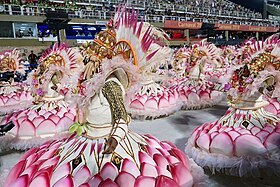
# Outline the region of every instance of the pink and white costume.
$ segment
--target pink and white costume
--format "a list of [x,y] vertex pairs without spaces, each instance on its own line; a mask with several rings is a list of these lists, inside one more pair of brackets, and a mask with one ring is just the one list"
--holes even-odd
[[221,92],[213,90],[214,84],[210,81],[205,80],[205,69],[207,64],[211,64],[213,66],[218,66],[219,64],[217,60],[218,56],[217,55],[216,47],[212,44],[209,44],[204,40],[199,43],[192,46],[192,49],[184,48],[181,49],[177,52],[173,67],[177,73],[178,78],[180,79],[173,82],[177,84],[171,87],[179,93],[179,97],[183,104],[183,108],[188,109],[197,109],[211,106],[221,101],[223,97]]
[[[178,102],[178,94],[177,92],[166,87],[159,82],[168,77],[160,76],[156,72],[160,65],[166,64],[169,62],[172,55],[172,51],[169,47],[165,47],[163,44],[158,42],[160,38],[163,42],[165,39],[165,32],[159,30],[148,23],[138,22],[138,19],[127,21],[125,17],[119,21],[121,26],[117,27],[117,34],[118,40],[123,40],[131,42],[135,47],[140,46],[139,49],[135,49],[135,57],[139,63],[138,62],[137,71],[138,75],[137,80],[138,83],[128,91],[125,100],[125,104],[128,112],[133,118],[150,119],[168,115],[180,110],[181,106]],[[129,32],[137,33],[133,37],[127,34]],[[138,24],[138,30],[133,26]],[[150,36],[146,34],[150,32]],[[145,58],[145,60],[141,59]]]
[[[28,86],[24,84],[14,82],[13,78],[8,82],[0,82],[0,114],[8,114],[16,110],[18,110],[23,109],[28,107],[32,104],[33,98],[28,90]],[[19,62],[20,58],[19,56],[19,52],[17,49],[13,49],[15,50],[2,52],[0,55],[0,64],[1,62],[0,69],[1,75],[6,72],[10,72],[14,74],[14,77],[16,72],[21,73],[25,73],[23,67]]]
[[62,136],[67,134],[69,126],[73,124],[76,118],[76,111],[75,107],[71,106],[64,101],[77,86],[78,81],[78,77],[82,69],[81,58],[80,54],[73,49],[69,48],[64,44],[59,45],[55,44],[52,49],[45,52],[39,60],[40,66],[30,77],[31,90],[35,98],[35,104],[29,109],[25,109],[18,112],[15,112],[3,118],[1,122],[2,127],[11,121],[15,126],[9,131],[5,133],[5,136],[1,137],[1,146],[5,148],[25,149],[42,144],[44,140]]
[[265,173],[269,175],[272,173],[279,175],[280,168],[279,159],[280,150],[279,146],[280,134],[280,118],[275,114],[268,112],[265,108],[269,103],[261,98],[265,95],[274,98],[279,97],[279,61],[274,57],[279,55],[279,47],[276,45],[271,48],[255,52],[248,63],[244,65],[239,69],[235,70],[230,81],[225,88],[228,90],[228,98],[230,107],[223,117],[214,122],[206,123],[195,129],[187,144],[186,150],[189,156],[193,158],[198,165],[208,168],[214,172],[217,171],[232,175],[240,176],[261,175]]
[[[81,83],[81,95],[79,103],[82,115],[78,115],[80,120],[71,126],[69,130],[78,133],[62,140],[48,142],[37,148],[33,148],[23,155],[19,162],[11,171],[6,181],[5,186],[36,186],[40,185],[56,187],[61,186],[71,186],[103,187],[112,186],[116,187],[167,186],[180,186],[185,187],[193,185],[193,178],[190,172],[189,163],[183,152],[176,148],[173,144],[166,142],[162,142],[149,135],[143,136],[136,134],[129,129],[130,118],[126,111],[123,100],[125,95],[125,91],[133,81],[135,74],[134,68],[130,64],[133,60],[130,58],[124,60],[123,55],[114,53],[114,43],[118,43],[114,38],[115,33],[110,23],[108,30],[100,32],[91,46],[96,56],[87,61],[85,72],[83,74],[86,79]],[[136,19],[134,10],[132,14],[127,14],[126,10],[122,8],[122,11],[115,23],[118,24],[119,19]],[[137,31],[140,26],[134,25]],[[103,50],[100,54],[100,46]],[[90,66],[95,73],[91,72]],[[96,66],[99,63],[100,67]]]
[[170,89],[157,83],[152,80],[150,80],[145,82],[141,82],[139,90],[134,94],[133,93],[133,97],[129,99],[129,104],[127,107],[127,109],[132,116],[138,118],[154,118],[162,116],[166,116],[171,114],[181,109],[182,105],[178,102],[179,96],[178,92],[176,90]]

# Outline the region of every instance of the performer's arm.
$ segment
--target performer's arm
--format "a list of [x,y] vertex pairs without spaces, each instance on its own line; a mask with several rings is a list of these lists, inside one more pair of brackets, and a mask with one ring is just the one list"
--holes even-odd
[[54,85],[53,87],[52,85],[52,89],[56,91],[57,91],[58,88],[61,80],[62,76],[60,72],[56,72],[52,77],[51,80]]
[[266,80],[261,84],[263,85],[259,88],[259,92],[269,97],[272,97],[273,93],[275,89],[276,81],[275,82],[275,77],[271,75],[272,76],[268,76]]
[[128,128],[127,123],[128,125],[130,119],[129,116],[126,111],[123,100],[123,91],[120,84],[115,81],[112,79],[105,83],[104,87],[102,88],[102,92],[104,96],[107,100],[110,105],[112,116],[112,126],[113,124],[112,130],[110,134],[110,136],[107,142],[107,149],[102,153],[106,154],[109,154],[113,152],[117,145],[119,141],[121,141],[126,135],[128,131]]

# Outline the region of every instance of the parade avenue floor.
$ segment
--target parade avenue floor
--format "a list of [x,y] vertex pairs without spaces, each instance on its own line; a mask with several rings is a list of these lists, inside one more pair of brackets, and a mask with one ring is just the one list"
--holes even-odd
[[[171,141],[173,143],[182,150],[184,150],[186,141],[190,136],[192,131],[198,126],[206,122],[214,121],[219,118],[226,112],[227,106],[225,102],[221,102],[220,104],[214,107],[200,110],[188,110],[190,111],[183,110],[178,112],[173,115],[167,117],[154,120],[144,120],[146,121],[133,120],[130,126],[132,130],[140,134],[150,134],[156,136],[158,139]],[[195,187],[199,186],[224,187],[259,187],[280,186],[280,181],[279,177],[267,178],[241,178],[224,175],[220,174],[216,174],[212,175],[209,170],[204,172],[206,173],[205,177],[204,182],[199,182],[194,184]],[[0,154],[0,180],[3,180],[8,171],[10,167],[16,163],[23,152],[11,151],[2,151]],[[0,181],[0,186],[3,186],[3,181]]]

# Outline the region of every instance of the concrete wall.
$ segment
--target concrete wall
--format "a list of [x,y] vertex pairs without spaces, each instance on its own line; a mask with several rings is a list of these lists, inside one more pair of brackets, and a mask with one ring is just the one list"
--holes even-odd
[[4,21],[21,22],[27,22],[36,23],[40,23],[44,21],[46,17],[44,16],[30,16],[14,15],[6,15],[0,14],[0,21]]
[[16,48],[20,49],[24,49],[26,51],[25,53],[29,54],[32,49],[36,54],[42,51],[43,50],[47,49],[52,43],[50,42],[44,42],[44,43],[37,41],[39,40],[31,39],[0,39],[0,52],[6,50],[10,50]]
[[[37,39],[15,38],[0,38],[0,51],[16,48],[19,48],[26,49],[29,54],[32,49],[36,53],[40,52],[42,49],[46,49],[53,43],[51,42],[41,42]],[[6,15],[0,14],[0,21],[22,22],[42,23],[46,18],[45,16],[41,16],[11,15]],[[73,18],[70,22],[70,23],[91,24],[95,24],[98,22],[106,22],[106,20],[89,19],[85,19]],[[60,31],[61,40],[62,42],[66,42],[67,43],[71,46],[73,46],[77,45],[75,40],[66,40],[66,38],[64,30]],[[162,23],[152,23],[154,26],[158,27],[162,27],[165,25]],[[0,30],[1,32],[1,27]]]

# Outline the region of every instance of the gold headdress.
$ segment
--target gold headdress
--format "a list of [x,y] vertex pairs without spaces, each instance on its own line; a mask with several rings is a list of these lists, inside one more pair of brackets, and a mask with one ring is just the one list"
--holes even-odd
[[106,30],[99,33],[97,35],[90,47],[93,51],[98,57],[101,61],[104,58],[109,58],[110,60],[114,54],[114,48],[116,44],[116,34],[113,28],[108,26]]
[[12,51],[6,51],[0,54],[0,71],[3,72],[12,71],[16,71],[20,69],[21,67],[19,65],[19,51],[15,49]]
[[85,67],[83,79],[90,79],[92,75],[99,72],[102,60],[105,58],[111,59],[115,54],[114,49],[116,45],[117,40],[116,39],[116,33],[114,29],[112,24],[108,24],[106,30],[98,33],[95,38],[94,41],[84,47],[83,51]]
[[16,63],[14,59],[9,57],[10,56],[5,56],[2,60],[1,58],[0,66],[0,70],[5,72],[8,71],[16,71]]

